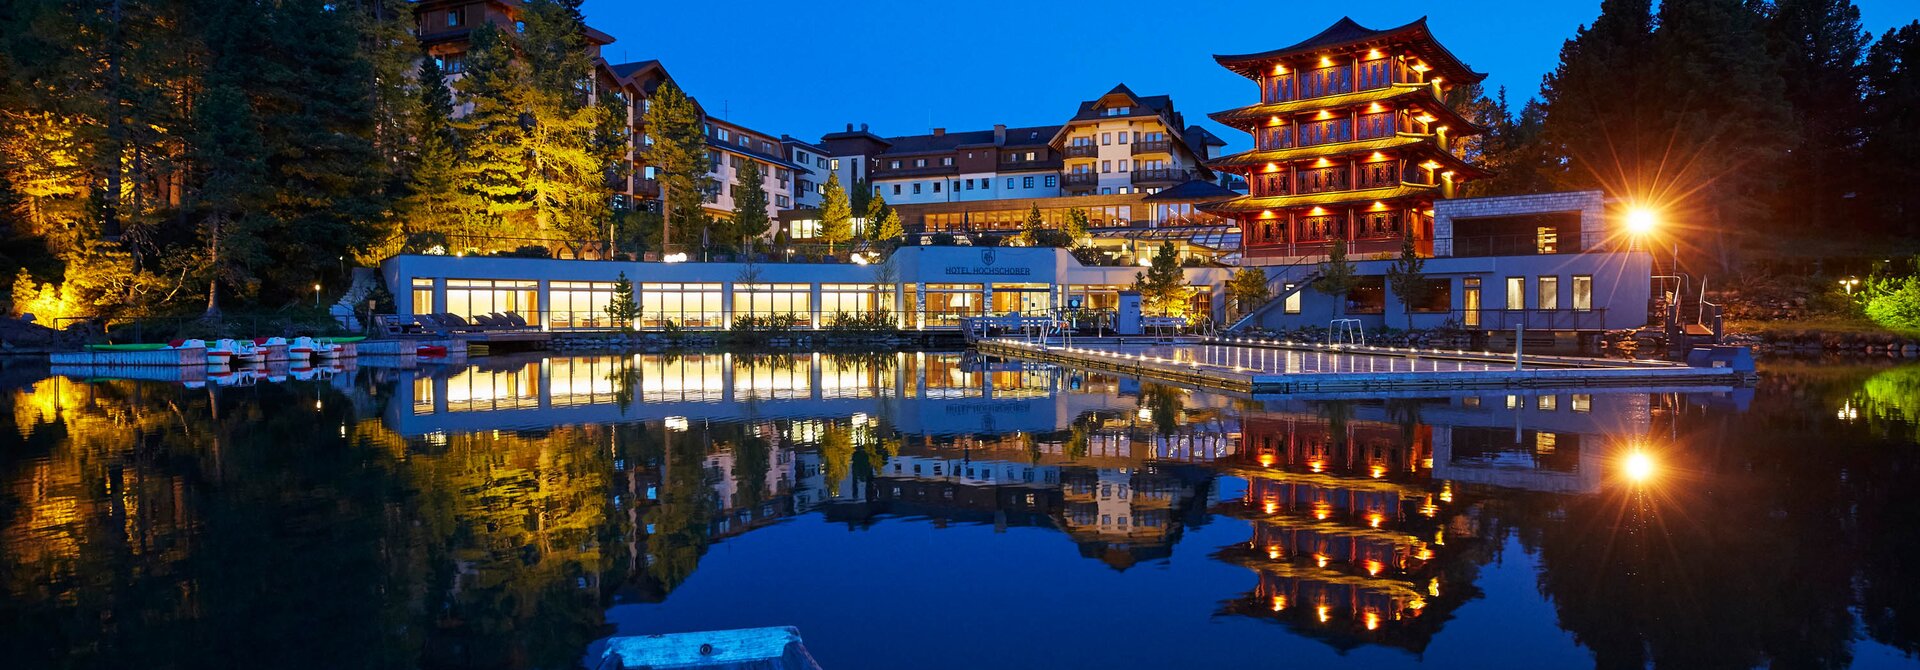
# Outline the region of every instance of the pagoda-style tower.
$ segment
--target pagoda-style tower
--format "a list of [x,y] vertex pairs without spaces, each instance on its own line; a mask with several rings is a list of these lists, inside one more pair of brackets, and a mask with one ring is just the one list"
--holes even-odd
[[1242,222],[1244,264],[1278,264],[1283,258],[1324,254],[1334,240],[1346,239],[1351,253],[1397,252],[1403,235],[1412,234],[1422,251],[1430,253],[1432,201],[1452,196],[1457,183],[1489,175],[1450,152],[1450,140],[1484,131],[1445,104],[1450,87],[1478,82],[1486,76],[1469,69],[1431,37],[1424,18],[1397,28],[1374,31],[1346,18],[1299,44],[1267,52],[1214,57],[1219,63],[1259,84],[1259,103],[1213,114],[1212,119],[1254,135],[1254,149],[1218,159],[1211,167],[1247,178],[1250,194],[1204,208]]

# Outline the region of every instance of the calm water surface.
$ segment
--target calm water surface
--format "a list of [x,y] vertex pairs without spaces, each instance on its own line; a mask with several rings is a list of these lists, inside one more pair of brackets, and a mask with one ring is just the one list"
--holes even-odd
[[1601,391],[1423,397],[1248,400],[1066,369],[936,354],[509,357],[421,370],[359,366],[322,379],[225,387],[48,377],[30,370],[0,370],[0,579],[0,666],[34,668],[514,668],[579,666],[611,635],[793,624],[827,670],[862,668],[1915,667],[1920,628],[1920,367],[1778,363],[1748,392]]

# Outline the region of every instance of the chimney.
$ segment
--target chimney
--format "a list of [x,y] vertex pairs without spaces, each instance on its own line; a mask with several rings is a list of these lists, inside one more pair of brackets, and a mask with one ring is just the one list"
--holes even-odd
[[933,129],[932,134],[936,137],[944,136],[945,132],[945,128],[937,127]]
[[853,123],[850,122],[846,124],[846,131],[851,132],[853,129]]
[[860,131],[864,132],[868,131],[868,123],[860,123]]
[[1006,140],[1006,128],[1005,124],[994,124],[994,141],[996,146],[1001,146],[1005,144]]

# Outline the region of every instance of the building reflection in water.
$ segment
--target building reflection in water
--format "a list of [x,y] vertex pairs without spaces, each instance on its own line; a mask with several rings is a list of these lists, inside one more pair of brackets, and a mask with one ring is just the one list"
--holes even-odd
[[[1252,587],[1219,603],[1220,614],[1269,621],[1343,650],[1373,644],[1422,653],[1461,604],[1478,596],[1477,571],[1511,532],[1537,545],[1547,566],[1589,565],[1628,593],[1641,587],[1624,577],[1673,558],[1645,532],[1715,508],[1703,493],[1657,490],[1713,466],[1681,448],[1682,417],[1702,411],[1694,400],[1656,392],[1460,394],[1432,398],[1247,400],[1056,368],[935,353],[824,354],[496,357],[486,363],[434,370],[365,369],[328,387],[182,393],[157,385],[47,380],[13,395],[12,411],[24,442],[45,455],[10,464],[6,484],[18,511],[0,518],[15,613],[131,600],[81,573],[114,546],[155,593],[188,593],[194,610],[216,610],[238,595],[206,588],[249,558],[198,538],[265,527],[308,515],[357,520],[351,536],[380,539],[365,551],[332,538],[288,541],[287,565],[321,574],[343,566],[383,572],[342,578],[411,586],[383,612],[338,611],[339,619],[420,620],[426,657],[536,664],[567,657],[604,632],[599,619],[610,596],[658,602],[693,574],[710,546],[806,513],[858,528],[890,519],[1056,529],[1086,557],[1119,571],[1171,556],[1187,531],[1226,517],[1247,524],[1245,539],[1207,549],[1213,559],[1246,569]],[[1595,539],[1554,514],[1640,533],[1606,564],[1589,558]],[[1608,631],[1628,650],[1630,625],[1594,615],[1605,607],[1584,604],[1561,618],[1584,631]],[[1564,568],[1541,578],[1558,603],[1604,602]],[[1651,461],[1634,488],[1622,490],[1610,469],[1637,453]],[[528,625],[551,616],[580,624],[558,634]],[[1875,614],[1896,627],[1890,604]],[[299,453],[306,463],[263,457]]]

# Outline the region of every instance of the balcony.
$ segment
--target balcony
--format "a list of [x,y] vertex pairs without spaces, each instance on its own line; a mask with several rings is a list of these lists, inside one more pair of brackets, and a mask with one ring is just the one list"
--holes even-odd
[[1154,169],[1136,169],[1131,174],[1131,182],[1135,184],[1160,183],[1181,183],[1189,180],[1193,177],[1191,171],[1183,169],[1165,168],[1158,168]]
[[1131,154],[1136,155],[1158,153],[1171,153],[1171,144],[1170,140],[1145,140],[1143,141],[1137,141],[1132,144]]
[[1084,173],[1067,173],[1062,176],[1062,186],[1068,188],[1079,188],[1092,187],[1097,185],[1099,177],[1097,173],[1088,172]]
[[1080,158],[1096,158],[1098,154],[1098,145],[1088,144],[1086,145],[1068,145],[1065,150],[1065,157],[1069,159]]
[[633,179],[633,195],[637,197],[646,198],[658,198],[660,195],[660,186],[658,181],[635,176]]

